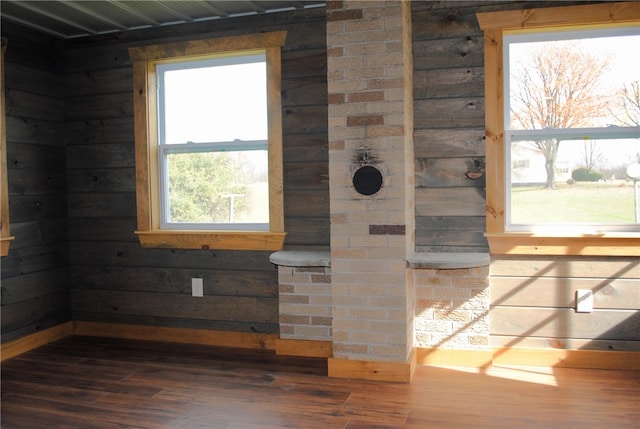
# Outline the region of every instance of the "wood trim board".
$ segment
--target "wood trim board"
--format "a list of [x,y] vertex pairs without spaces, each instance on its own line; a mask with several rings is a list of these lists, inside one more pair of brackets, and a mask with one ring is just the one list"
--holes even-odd
[[77,335],[135,339],[146,341],[160,341],[217,346],[272,350],[279,354],[285,355],[328,358],[329,377],[349,378],[410,383],[417,365],[452,366],[484,368],[500,365],[603,369],[640,370],[640,352],[626,351],[582,350],[519,348],[496,348],[489,350],[464,350],[416,348],[407,362],[370,361],[337,359],[332,358],[332,343],[328,341],[278,339],[276,334],[265,334],[162,327],[77,321],[64,323],[1,345],[0,362],[71,335]]

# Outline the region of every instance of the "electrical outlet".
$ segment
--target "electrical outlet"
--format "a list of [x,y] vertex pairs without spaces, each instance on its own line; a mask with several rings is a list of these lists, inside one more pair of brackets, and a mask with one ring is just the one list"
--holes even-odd
[[203,279],[201,278],[192,278],[192,296],[197,297],[203,297]]
[[576,312],[587,313],[593,311],[593,295],[592,290],[586,289],[580,289],[576,291]]

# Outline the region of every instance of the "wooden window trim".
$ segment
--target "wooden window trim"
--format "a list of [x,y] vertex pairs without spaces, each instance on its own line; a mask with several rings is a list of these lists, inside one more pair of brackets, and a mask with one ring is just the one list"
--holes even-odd
[[477,17],[484,36],[485,107],[486,193],[486,235],[491,253],[496,254],[586,255],[617,256],[640,256],[640,233],[607,233],[558,235],[512,232],[505,231],[505,211],[506,207],[505,184],[505,162],[503,68],[503,35],[507,32],[553,30],[558,27],[570,27],[614,26],[640,22],[640,8],[636,2],[611,3],[479,13]]
[[[270,250],[281,250],[286,234],[284,230],[282,144],[281,69],[281,49],[287,36],[285,31],[263,33],[129,48],[129,53],[133,63],[136,182],[137,210],[137,234],[142,247],[154,247],[196,249]],[[156,82],[155,63],[179,60],[229,52],[251,51],[264,48],[267,59],[267,73],[269,184],[269,231],[187,230],[160,230],[160,207],[158,177],[158,153]]]
[[1,38],[1,44],[0,67],[0,226],[0,256],[8,256],[10,241],[15,238],[10,234],[9,209],[7,165],[6,140],[5,94],[4,57],[8,42],[6,38]]

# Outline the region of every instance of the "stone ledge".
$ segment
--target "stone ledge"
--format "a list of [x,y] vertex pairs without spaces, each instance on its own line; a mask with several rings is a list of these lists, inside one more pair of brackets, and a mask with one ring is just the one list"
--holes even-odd
[[279,251],[270,255],[270,262],[279,266],[302,267],[331,267],[330,252],[328,251]]
[[437,252],[433,253],[416,253],[411,255],[407,260],[408,267],[415,269],[454,269],[475,268],[489,265],[491,260],[489,253],[470,253],[472,252],[460,253]]
[[[459,269],[480,267],[489,265],[491,260],[489,253],[473,253],[469,252],[461,253],[435,252],[433,253],[414,253],[407,260],[408,267],[415,269]],[[330,251],[279,251],[270,255],[270,262],[276,265],[282,266],[301,267],[331,267]]]

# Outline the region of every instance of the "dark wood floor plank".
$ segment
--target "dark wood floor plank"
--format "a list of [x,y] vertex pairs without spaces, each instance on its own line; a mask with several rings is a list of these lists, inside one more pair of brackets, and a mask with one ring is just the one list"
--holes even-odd
[[328,378],[326,359],[275,356],[274,352],[103,338],[70,337],[2,362],[1,429],[59,428],[108,429],[114,428],[175,429],[215,428],[227,429],[320,428],[334,429],[521,428],[639,429],[638,401],[640,394],[640,372],[587,370],[560,368],[519,368],[497,367],[481,369],[418,366],[412,384],[392,383]]

